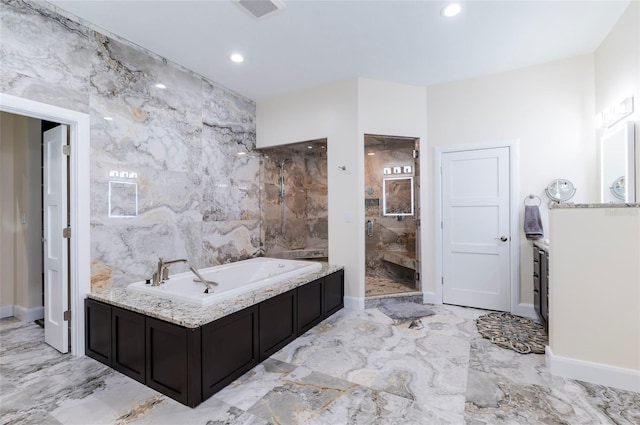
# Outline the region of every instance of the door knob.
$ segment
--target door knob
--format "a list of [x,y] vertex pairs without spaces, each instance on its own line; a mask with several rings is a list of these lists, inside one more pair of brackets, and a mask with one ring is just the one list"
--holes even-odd
[[500,240],[498,241],[505,242],[509,240],[510,239],[506,236],[502,236],[498,238],[493,238],[496,240]]

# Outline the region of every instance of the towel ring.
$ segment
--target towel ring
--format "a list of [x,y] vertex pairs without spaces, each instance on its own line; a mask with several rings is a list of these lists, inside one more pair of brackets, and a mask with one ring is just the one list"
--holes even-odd
[[[524,199],[524,202],[525,206],[540,206],[541,204],[541,198],[535,195],[531,194]],[[527,203],[527,201],[533,201],[535,202],[537,199],[537,203],[531,203]]]

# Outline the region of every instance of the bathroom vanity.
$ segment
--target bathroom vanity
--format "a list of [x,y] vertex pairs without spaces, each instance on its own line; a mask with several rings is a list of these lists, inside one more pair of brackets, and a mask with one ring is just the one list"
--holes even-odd
[[95,359],[144,384],[190,407],[195,407],[302,334],[343,307],[344,287],[344,269],[325,265],[322,270],[236,299],[221,301],[220,305],[198,307],[145,294],[127,293],[125,288],[113,289],[107,293],[93,293],[85,300],[86,316],[86,355]]
[[549,246],[543,242],[535,241],[533,249],[533,272],[534,294],[534,304],[535,310],[545,326],[548,330],[549,312]]

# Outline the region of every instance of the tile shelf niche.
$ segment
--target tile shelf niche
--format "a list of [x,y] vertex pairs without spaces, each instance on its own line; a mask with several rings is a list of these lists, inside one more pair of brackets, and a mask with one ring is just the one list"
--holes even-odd
[[344,271],[340,270],[196,328],[188,328],[124,309],[107,303],[90,299],[85,299],[86,327],[86,355],[190,407],[196,406],[254,367],[299,336],[342,308],[344,295]]

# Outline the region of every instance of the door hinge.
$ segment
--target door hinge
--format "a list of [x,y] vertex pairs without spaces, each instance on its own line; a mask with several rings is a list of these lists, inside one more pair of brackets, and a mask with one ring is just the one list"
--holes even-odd
[[63,238],[67,238],[67,239],[71,237],[71,229],[70,227],[66,227],[65,229],[64,227],[62,234],[63,232]]
[[443,229],[443,221],[441,221],[441,229]]
[[70,145],[64,145],[63,144],[62,149],[63,154],[69,156],[70,154]]
[[69,310],[67,310],[63,312],[63,320],[66,321],[70,321],[71,319],[71,311]]
[[419,281],[420,279],[420,274],[421,273],[417,272],[415,274],[415,281]]
[[419,150],[413,150],[412,154],[414,159],[418,159],[419,157]]
[[441,277],[441,285],[445,284],[444,283],[444,277]]

